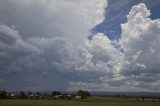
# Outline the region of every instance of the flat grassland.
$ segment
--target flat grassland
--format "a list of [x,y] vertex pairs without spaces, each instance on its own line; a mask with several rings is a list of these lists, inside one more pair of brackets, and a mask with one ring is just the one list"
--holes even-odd
[[130,99],[119,98],[103,97],[92,97],[82,100],[26,100],[16,99],[0,100],[0,106],[160,106],[160,102],[153,102],[149,100],[148,101],[138,102],[134,99],[136,98]]

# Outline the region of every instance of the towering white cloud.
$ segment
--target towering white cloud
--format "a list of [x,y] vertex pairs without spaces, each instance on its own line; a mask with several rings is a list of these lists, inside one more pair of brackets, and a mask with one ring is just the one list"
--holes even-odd
[[158,66],[160,63],[159,47],[160,41],[159,43],[160,33],[160,21],[158,20],[152,20],[149,18],[150,12],[146,7],[144,4],[139,4],[138,6],[134,6],[131,10],[128,16],[128,22],[124,24],[122,24],[122,47],[124,48],[124,52],[126,56],[126,58],[132,65],[133,66],[135,65],[143,70],[149,70],[147,71],[152,72],[154,71],[158,72]]
[[[160,79],[158,78],[160,74],[159,68],[160,60],[159,50],[160,40],[160,23],[159,19],[155,20],[150,19],[149,17],[151,13],[150,12],[145,5],[145,4],[142,3],[136,6],[133,6],[128,16],[127,17],[128,21],[124,24],[122,24],[122,35],[121,43],[124,50],[125,58],[127,62],[126,66],[124,66],[124,69],[122,73],[126,75],[129,75],[131,81],[132,79],[134,83],[137,87],[141,87],[145,85],[144,89],[145,88],[151,88],[149,87],[151,84],[155,85],[155,83],[158,84],[158,83]],[[160,85],[157,85],[155,86],[160,86]]]

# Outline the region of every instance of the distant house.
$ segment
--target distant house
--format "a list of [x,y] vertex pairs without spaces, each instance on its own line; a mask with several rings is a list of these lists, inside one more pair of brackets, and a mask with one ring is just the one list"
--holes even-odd
[[10,95],[11,97],[15,97],[17,95],[15,93],[11,93]]
[[64,96],[62,95],[55,95],[54,98],[56,99],[60,99]]
[[34,97],[34,95],[32,94],[30,94],[29,97]]
[[75,96],[75,99],[81,99],[81,96]]

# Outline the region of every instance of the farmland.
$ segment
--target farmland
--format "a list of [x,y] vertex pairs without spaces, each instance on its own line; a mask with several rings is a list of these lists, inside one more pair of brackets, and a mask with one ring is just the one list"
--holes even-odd
[[143,101],[139,101],[139,102],[134,99],[136,98],[120,98],[104,97],[91,97],[87,98],[83,100],[35,100],[19,99],[10,99],[0,100],[0,106],[160,106],[160,102],[158,101],[147,100],[142,102]]

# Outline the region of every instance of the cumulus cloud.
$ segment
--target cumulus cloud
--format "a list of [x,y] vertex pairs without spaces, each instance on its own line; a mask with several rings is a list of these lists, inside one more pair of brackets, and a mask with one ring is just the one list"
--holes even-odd
[[60,90],[76,90],[80,89],[93,90],[112,90],[129,91],[158,90],[160,78],[159,80],[160,73],[158,67],[160,64],[159,46],[160,40],[160,21],[150,19],[149,17],[151,13],[143,3],[136,6],[133,6],[127,17],[127,22],[121,25],[122,31],[122,38],[118,41],[111,40],[105,35],[101,33],[95,34],[89,41],[87,37],[90,33],[90,29],[104,20],[104,13],[107,6],[107,0],[88,0],[84,1],[80,0],[39,0],[39,3],[35,0],[0,0],[0,70],[1,68],[0,81],[1,87],[5,87],[17,89],[38,89],[51,90],[55,89]]
[[107,73],[110,74],[116,73],[120,71],[121,69],[121,65],[123,65],[119,62],[122,60],[123,56],[123,54],[117,49],[112,45],[112,41],[111,41],[103,34],[99,33],[93,37],[91,41],[86,41],[84,47],[80,49],[79,56],[81,57],[78,62],[82,63],[82,66],[77,67],[77,70],[86,70],[91,71],[90,69],[94,70],[93,72]]
[[[160,62],[159,56],[158,51],[159,53],[159,41],[160,33],[159,35],[160,24],[159,20],[152,20],[149,18],[150,12],[146,7],[144,4],[139,4],[138,6],[134,6],[128,16],[128,22],[124,24],[122,24],[122,45],[124,49],[124,53],[126,54],[126,58],[132,65],[133,67],[134,65],[136,66],[143,70],[148,70],[145,72],[158,72],[158,66]],[[132,17],[134,18],[131,18]]]
[[[95,70],[94,72],[96,72],[96,68],[99,72],[100,73],[104,73],[100,76],[96,75],[101,78],[100,79],[96,81],[99,83],[93,82],[89,83],[80,81],[79,83],[75,83],[75,89],[78,87],[83,87],[87,89],[96,89],[96,84],[101,90],[122,91],[158,91],[159,86],[159,77],[160,73],[159,68],[160,61],[159,48],[160,43],[159,39],[160,35],[160,23],[159,19],[155,20],[150,19],[149,17],[151,14],[150,12],[145,5],[145,4],[142,3],[140,4],[132,7],[132,8],[127,17],[127,22],[121,25],[122,29],[122,35],[121,33],[122,38],[117,43],[119,42],[120,48],[119,48],[115,46],[115,42],[111,41],[106,37],[102,35],[98,36],[96,35],[88,44],[87,49],[84,50],[86,54],[81,57],[86,57],[84,61],[86,62],[84,67],[83,68]],[[71,84],[74,85],[73,81]],[[99,67],[99,65],[101,66],[103,67]],[[102,72],[100,71],[103,70]]]
[[[133,80],[137,80],[134,82],[140,83],[147,82],[153,82],[153,83],[157,82],[158,84],[159,79],[158,77],[160,73],[158,68],[160,63],[159,47],[160,29],[160,23],[159,19],[155,20],[152,20],[148,17],[152,14],[150,12],[145,5],[145,4],[142,3],[136,6],[133,6],[128,16],[127,17],[128,21],[124,24],[122,24],[122,37],[121,42],[123,50],[124,48],[125,59],[128,63],[125,65],[122,73],[134,77]],[[154,77],[154,78],[152,77],[153,75]],[[141,85],[142,84],[138,85],[141,86]],[[148,84],[149,85],[150,87],[150,84]],[[147,83],[146,84],[147,87]]]

